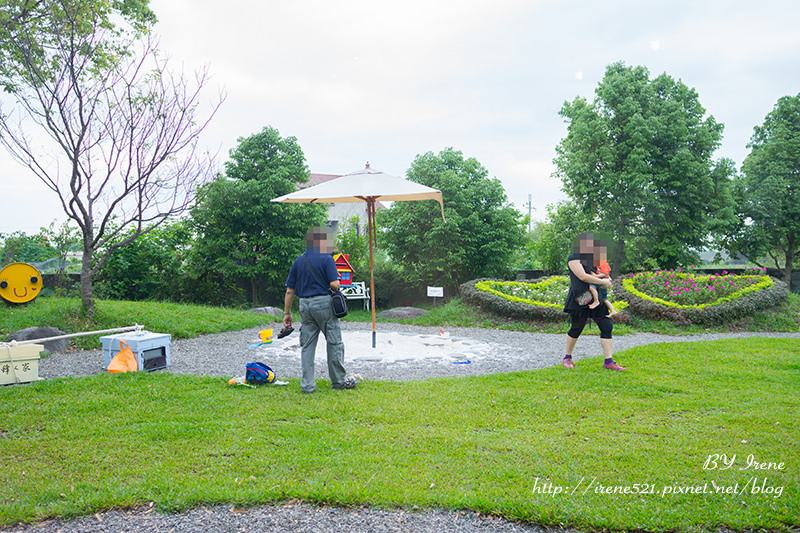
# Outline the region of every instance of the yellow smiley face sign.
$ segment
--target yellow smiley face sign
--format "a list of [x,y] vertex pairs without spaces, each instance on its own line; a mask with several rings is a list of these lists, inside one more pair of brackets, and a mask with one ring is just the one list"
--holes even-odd
[[43,286],[41,275],[37,269],[31,265],[26,263],[12,263],[0,270],[0,297],[12,303],[23,303],[31,301],[40,293]]

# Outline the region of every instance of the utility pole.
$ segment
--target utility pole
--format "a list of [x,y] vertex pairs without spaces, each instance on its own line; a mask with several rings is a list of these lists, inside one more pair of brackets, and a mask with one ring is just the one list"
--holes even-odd
[[535,209],[532,205],[532,194],[528,194],[528,202],[522,207],[527,207],[528,209],[529,221],[529,229],[528,231],[530,232],[532,228],[532,210],[536,210]]

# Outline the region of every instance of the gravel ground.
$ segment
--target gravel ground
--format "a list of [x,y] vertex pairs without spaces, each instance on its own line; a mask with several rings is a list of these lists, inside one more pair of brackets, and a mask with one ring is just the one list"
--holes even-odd
[[[563,357],[565,334],[530,333],[478,328],[447,328],[446,334],[459,344],[458,349],[439,356],[417,358],[410,352],[407,358],[395,358],[388,362],[375,358],[370,347],[348,345],[348,333],[371,332],[371,323],[342,322],[345,345],[345,365],[348,373],[357,373],[367,380],[407,380],[434,377],[476,375],[538,369],[558,365]],[[293,340],[295,350],[280,350],[265,346],[250,351],[249,346],[258,342],[259,327],[245,330],[172,341],[170,372],[226,377],[243,374],[246,362],[261,360],[277,371],[278,379],[300,378],[298,332],[274,344]],[[102,349],[55,354],[39,362],[39,376],[45,378],[93,375],[104,371],[104,357]],[[800,338],[800,333],[727,333],[681,336],[638,333],[614,338],[615,351],[652,343],[708,340],[754,336],[775,336]],[[411,347],[420,347],[423,340],[441,338],[438,328],[379,322],[377,326],[377,346],[381,347],[390,333],[407,334]],[[573,353],[574,360],[602,355],[597,328],[587,326]],[[316,360],[318,378],[327,378],[323,339],[321,337]],[[281,325],[274,323],[263,325],[279,332]],[[470,360],[471,364],[452,364],[458,360]],[[620,362],[625,365],[634,364],[623,356]]]
[[[111,510],[72,521],[50,520],[31,525],[19,525],[8,532],[34,531],[45,533],[110,532],[237,532],[241,531],[356,532],[546,532],[543,528],[464,511],[426,510],[396,510],[321,506],[294,501],[280,504],[238,510],[228,506],[205,507],[167,516],[148,507],[129,510]],[[358,373],[366,380],[407,380],[433,377],[487,374],[543,368],[559,364],[564,352],[564,334],[543,334],[469,328],[448,328],[446,332],[456,348],[439,356],[395,358],[390,362],[378,360],[369,347],[347,345],[348,332],[371,331],[371,324],[342,322],[346,347],[345,366],[349,372]],[[300,378],[299,350],[287,348],[280,352],[275,345],[248,350],[250,345],[258,341],[258,328],[175,341],[171,344],[171,372],[226,377],[243,374],[245,363],[259,359],[276,369],[279,379]],[[56,354],[40,361],[39,375],[43,378],[92,375],[104,371],[104,358],[102,349]],[[677,336],[640,333],[614,338],[614,348],[620,350],[647,344],[763,336],[800,338],[800,333],[765,334],[738,333]],[[387,342],[392,332],[407,335],[410,345],[441,337],[439,329],[382,322],[377,328],[377,343]],[[598,336],[585,334],[578,343],[573,355],[576,360],[602,355]],[[324,353],[320,350],[317,357],[317,378],[327,378]],[[635,362],[623,356],[619,362],[634,367]],[[279,330],[280,324],[264,325]]]
[[[393,533],[408,532],[431,533],[546,533],[546,529],[536,526],[511,522],[492,516],[484,516],[474,512],[434,510],[423,511],[405,510],[388,510],[362,507],[348,508],[315,505],[294,501],[281,505],[242,509],[235,509],[229,506],[204,507],[177,514],[165,515],[146,507],[130,510],[108,511],[69,522],[54,520],[13,529],[9,533],[22,531],[78,533],[176,533],[289,532],[312,533],[332,532],[341,533]],[[568,529],[557,533],[571,533]]]

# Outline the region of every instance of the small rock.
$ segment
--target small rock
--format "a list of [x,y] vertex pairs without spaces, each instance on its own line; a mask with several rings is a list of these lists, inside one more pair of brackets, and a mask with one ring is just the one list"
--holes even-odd
[[426,314],[428,311],[419,308],[411,307],[398,307],[383,311],[377,315],[380,317],[385,318],[400,318],[413,319]]
[[268,306],[266,307],[252,308],[247,311],[251,312],[268,315],[278,318],[283,319],[283,310],[276,307]]

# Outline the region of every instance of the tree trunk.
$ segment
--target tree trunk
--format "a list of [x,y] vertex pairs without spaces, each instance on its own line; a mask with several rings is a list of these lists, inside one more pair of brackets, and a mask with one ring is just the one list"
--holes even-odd
[[84,245],[80,279],[81,312],[84,317],[92,318],[94,313],[95,304],[93,296],[92,279],[92,268],[93,251],[91,247]]
[[617,239],[616,247],[614,259],[611,265],[612,269],[611,274],[611,279],[616,279],[620,276],[621,270],[621,265],[623,260],[624,254],[624,241],[621,239]]
[[252,277],[251,280],[252,303],[252,305],[254,308],[259,306],[258,283],[256,277]]
[[789,233],[787,241],[787,246],[785,250],[785,257],[784,280],[788,287],[791,289],[791,281],[794,258],[794,251],[795,241],[793,233]]
[[60,259],[61,265],[56,275],[54,286],[55,289],[60,289],[64,288],[64,279],[66,275],[66,269],[65,265],[66,263],[64,259]]

